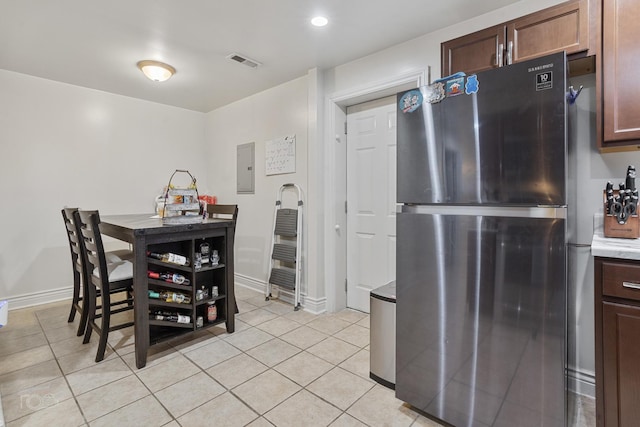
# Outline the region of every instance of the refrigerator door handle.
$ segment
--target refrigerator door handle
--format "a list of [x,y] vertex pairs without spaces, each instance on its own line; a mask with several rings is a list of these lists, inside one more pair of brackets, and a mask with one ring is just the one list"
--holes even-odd
[[508,217],[537,218],[550,218],[567,219],[567,211],[566,207],[556,207],[544,206],[532,207],[486,206],[479,205],[471,206],[437,205],[403,205],[401,209],[402,213],[430,214],[460,216],[485,216]]

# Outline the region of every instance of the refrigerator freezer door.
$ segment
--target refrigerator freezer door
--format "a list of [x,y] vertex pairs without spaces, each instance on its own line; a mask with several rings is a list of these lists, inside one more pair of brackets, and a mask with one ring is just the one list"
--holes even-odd
[[527,417],[530,425],[565,426],[565,321],[566,317],[565,218],[535,218],[470,215],[424,214],[402,212],[397,215],[398,239],[404,243],[397,246],[397,312],[396,397],[419,409],[456,426],[521,426],[522,417]]
[[539,205],[566,205],[566,168],[565,163],[566,141],[566,104],[565,99],[566,77],[564,52],[477,74],[478,92],[453,96],[432,104],[428,102],[427,88],[421,88],[424,101],[415,109],[402,108],[405,93],[398,94],[397,133],[397,199],[399,203],[421,204],[438,203],[452,204]]

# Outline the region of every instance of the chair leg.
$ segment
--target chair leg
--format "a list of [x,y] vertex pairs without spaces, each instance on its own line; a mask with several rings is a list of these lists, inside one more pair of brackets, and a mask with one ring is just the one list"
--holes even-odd
[[[70,312],[68,319],[69,323],[73,322],[75,317],[76,311],[76,307],[80,302],[80,274],[74,269],[74,288],[72,302]],[[77,335],[80,336],[80,334]]]
[[111,312],[110,294],[109,290],[101,291],[101,302],[102,306],[100,338],[99,339],[99,344],[95,360],[95,362],[99,362],[103,360],[106,348],[110,325],[110,310]]
[[88,312],[87,303],[84,297],[81,303],[83,308],[81,312],[80,313],[80,319],[77,332],[77,336],[82,336],[85,332],[87,328],[88,316],[87,310]]
[[89,292],[88,287],[85,282],[85,280],[82,280],[82,291],[83,295],[80,304],[82,308],[81,312],[80,321],[77,332],[77,336],[80,336],[86,332],[88,320],[88,310],[87,297],[94,302],[94,308],[93,312],[95,313],[95,301],[97,296],[92,298],[89,297]]
[[92,284],[85,287],[88,291],[84,298],[84,306],[86,310],[87,314],[87,318],[83,343],[84,344],[88,343],[90,339],[93,329],[93,325],[95,325],[96,311],[96,288]]

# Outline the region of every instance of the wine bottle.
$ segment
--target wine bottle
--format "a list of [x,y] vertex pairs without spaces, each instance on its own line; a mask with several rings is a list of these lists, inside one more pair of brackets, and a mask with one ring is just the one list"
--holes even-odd
[[184,266],[189,266],[190,262],[188,258],[181,255],[176,254],[172,253],[160,253],[147,251],[147,256],[151,258],[157,259],[163,262],[171,263]]
[[191,297],[187,295],[181,293],[166,291],[162,291],[160,294],[160,299],[172,303],[182,303],[187,304],[191,302]]
[[151,313],[150,318],[154,320],[160,320],[178,323],[186,324],[190,323],[190,316],[177,313],[160,312],[156,312],[152,314]]
[[173,292],[164,290],[160,292],[157,292],[150,290],[148,292],[148,297],[154,299],[159,299],[166,302],[178,303],[182,303],[187,304],[191,302],[191,297],[187,295],[180,293]]
[[183,275],[180,274],[170,273],[169,272],[161,273],[150,271],[148,271],[148,277],[153,279],[162,280],[171,283],[186,285],[190,285],[190,280]]

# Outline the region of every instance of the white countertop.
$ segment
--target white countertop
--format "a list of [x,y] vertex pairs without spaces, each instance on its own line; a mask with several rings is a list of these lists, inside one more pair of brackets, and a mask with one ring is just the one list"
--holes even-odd
[[596,214],[594,217],[594,232],[591,247],[591,252],[593,256],[625,259],[640,260],[640,239],[609,238],[604,236],[603,227],[603,214]]

